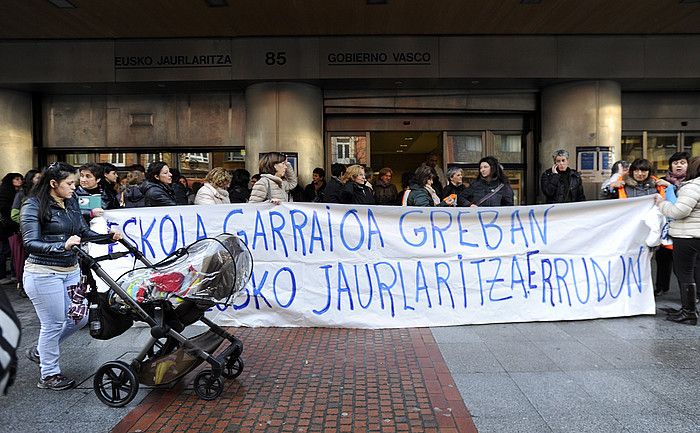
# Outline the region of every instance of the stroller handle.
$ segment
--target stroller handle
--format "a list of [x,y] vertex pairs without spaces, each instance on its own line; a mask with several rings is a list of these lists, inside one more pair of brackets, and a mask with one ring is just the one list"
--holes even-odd
[[73,246],[72,251],[76,253],[79,257],[96,262],[107,260],[112,260],[124,257],[130,254],[132,254],[139,260],[148,266],[152,265],[150,262],[136,246],[124,238],[116,240],[128,250],[126,252],[122,251],[109,253],[105,255],[97,257],[91,257],[87,251],[82,246],[85,243],[106,243],[110,241],[114,241],[111,233],[108,234],[103,234],[93,237],[80,244],[81,246]]

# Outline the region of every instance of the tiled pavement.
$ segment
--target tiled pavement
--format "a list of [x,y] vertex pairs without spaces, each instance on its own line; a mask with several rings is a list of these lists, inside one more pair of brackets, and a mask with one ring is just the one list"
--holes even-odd
[[245,343],[245,370],[237,380],[228,382],[223,395],[216,401],[206,402],[198,399],[192,390],[182,387],[167,391],[154,391],[142,404],[143,410],[134,411],[115,427],[114,432],[156,431],[166,433],[182,431],[215,433],[290,432],[417,432],[472,433],[476,430],[429,329],[359,330],[315,328],[258,328],[238,330],[238,335]]

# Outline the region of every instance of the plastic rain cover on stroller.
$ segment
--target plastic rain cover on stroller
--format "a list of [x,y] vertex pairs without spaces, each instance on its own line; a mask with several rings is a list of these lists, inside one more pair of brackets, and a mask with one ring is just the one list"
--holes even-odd
[[[137,268],[125,273],[116,282],[135,300],[140,303],[166,299],[177,305],[181,299],[190,299],[207,304],[230,304],[235,296],[242,290],[249,279],[252,271],[252,258],[248,249],[237,236],[223,234],[213,238],[204,238],[176,251],[151,267]],[[113,296],[112,303],[123,303],[118,296]]]

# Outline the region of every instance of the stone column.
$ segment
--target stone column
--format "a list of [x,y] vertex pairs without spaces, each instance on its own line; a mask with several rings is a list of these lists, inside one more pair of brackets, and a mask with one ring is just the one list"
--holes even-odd
[[32,100],[30,95],[25,93],[0,89],[0,151],[3,155],[0,159],[0,177],[9,172],[18,172],[23,174],[33,167],[34,162],[32,132]]
[[[615,81],[585,81],[559,84],[547,88],[542,91],[542,141],[539,151],[540,173],[553,165],[552,156],[553,151],[560,149],[568,150],[571,156],[569,165],[576,169],[576,146],[601,146],[614,148],[614,160],[620,159],[621,150],[621,86]],[[596,186],[591,182],[583,182],[587,199],[597,198]]]
[[246,168],[252,175],[258,172],[259,154],[270,151],[295,152],[299,155],[297,170],[300,184],[304,185],[311,181],[312,170],[316,167],[324,167],[323,122],[323,99],[321,90],[315,86],[305,84],[304,83],[262,83],[249,86],[246,90],[246,131],[245,135],[246,151]]

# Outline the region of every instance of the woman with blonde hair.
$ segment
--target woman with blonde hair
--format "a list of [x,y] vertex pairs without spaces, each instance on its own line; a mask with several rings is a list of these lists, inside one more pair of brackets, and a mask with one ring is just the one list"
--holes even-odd
[[269,202],[275,204],[289,201],[289,192],[297,186],[297,177],[291,165],[284,154],[277,152],[268,152],[261,157],[259,164],[259,168],[261,176],[259,180],[253,185],[249,201],[253,203],[260,202]]
[[348,167],[345,174],[347,180],[342,189],[340,195],[340,203],[347,204],[359,204],[372,205],[376,204],[375,197],[372,189],[366,185],[365,169],[360,165],[353,165]]
[[195,205],[216,204],[230,204],[229,194],[227,190],[230,184],[232,177],[229,171],[221,167],[215,167],[205,176],[205,182],[197,192],[194,202]]

